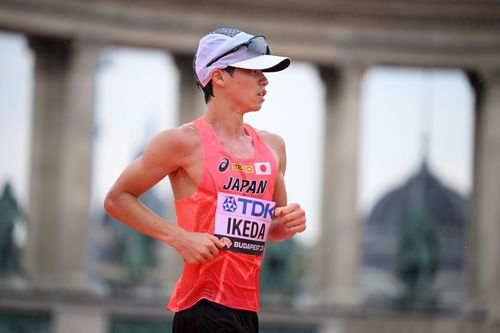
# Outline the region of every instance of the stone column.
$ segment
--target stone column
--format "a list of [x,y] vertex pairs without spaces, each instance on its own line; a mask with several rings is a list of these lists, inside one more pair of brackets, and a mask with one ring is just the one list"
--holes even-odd
[[97,48],[93,45],[85,42],[36,37],[30,37],[30,45],[35,55],[34,85],[30,190],[29,237],[26,258],[26,264],[29,275],[35,286],[43,288],[82,289],[86,287],[86,261],[88,256],[87,241],[87,231],[89,219],[89,202],[93,133],[94,97],[94,74],[96,67]]
[[175,62],[179,71],[179,79],[180,77],[179,87],[180,99],[178,111],[178,124],[183,124],[191,121],[202,115],[206,107],[204,101],[203,92],[197,87],[193,71],[193,55],[175,54],[174,56]]
[[318,275],[317,293],[322,304],[353,305],[358,304],[358,284],[360,257],[360,223],[356,209],[358,162],[360,90],[363,68],[349,67],[336,68],[324,67],[319,69],[326,88],[325,146],[323,170],[322,211],[322,222],[317,271]]
[[486,316],[485,331],[490,332],[500,331],[500,190],[500,69],[493,71],[486,71],[477,73],[470,76],[472,86],[476,93],[476,106],[474,168],[470,213],[468,226],[467,263],[468,287],[469,301],[473,311],[483,312]]

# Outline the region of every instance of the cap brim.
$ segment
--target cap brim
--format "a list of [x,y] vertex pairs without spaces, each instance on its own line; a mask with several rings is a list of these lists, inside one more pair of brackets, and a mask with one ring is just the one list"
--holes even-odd
[[283,70],[287,68],[290,64],[290,58],[286,57],[279,56],[273,55],[262,55],[249,59],[237,62],[230,65],[232,67],[247,69],[261,70],[265,72],[275,72]]

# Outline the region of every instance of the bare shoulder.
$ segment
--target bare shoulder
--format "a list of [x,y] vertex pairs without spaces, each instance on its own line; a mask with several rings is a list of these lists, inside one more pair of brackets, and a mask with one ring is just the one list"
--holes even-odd
[[200,140],[198,132],[195,126],[191,124],[186,124],[175,128],[164,130],[155,135],[151,141],[152,146],[175,146],[176,148],[189,149],[193,149],[199,144]]
[[261,130],[256,130],[264,141],[268,144],[277,161],[279,170],[284,174],[286,167],[286,152],[285,143],[282,137],[276,134],[267,131]]
[[157,160],[161,160],[165,158],[173,159],[174,158],[181,160],[193,154],[200,147],[200,137],[197,129],[193,124],[189,123],[178,127],[161,131],[153,137],[146,147],[144,153],[145,158],[151,158]]
[[278,153],[280,154],[284,152],[285,148],[285,143],[282,137],[277,134],[268,131],[255,129],[262,138],[263,138],[266,143]]

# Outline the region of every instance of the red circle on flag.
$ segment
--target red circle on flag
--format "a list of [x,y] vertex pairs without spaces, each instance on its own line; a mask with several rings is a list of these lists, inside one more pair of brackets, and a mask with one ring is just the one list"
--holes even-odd
[[266,172],[267,170],[267,166],[265,164],[261,164],[260,167],[260,171],[262,172]]

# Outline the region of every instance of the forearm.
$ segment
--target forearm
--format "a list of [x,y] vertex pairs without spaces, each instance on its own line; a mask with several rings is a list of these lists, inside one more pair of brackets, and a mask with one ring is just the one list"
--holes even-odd
[[142,233],[159,240],[172,246],[177,233],[182,232],[176,225],[165,220],[156,214],[146,206],[133,194],[125,192],[116,193],[112,191],[107,195],[104,205],[105,211],[114,218],[126,224],[132,228]]

